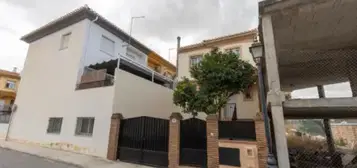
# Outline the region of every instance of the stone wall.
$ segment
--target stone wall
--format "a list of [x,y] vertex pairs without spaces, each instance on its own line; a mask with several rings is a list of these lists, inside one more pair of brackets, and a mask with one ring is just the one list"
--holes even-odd
[[331,124],[331,129],[333,136],[334,140],[337,141],[342,140],[347,143],[347,147],[352,149],[353,148],[356,146],[357,142],[357,126],[356,124],[336,125]]

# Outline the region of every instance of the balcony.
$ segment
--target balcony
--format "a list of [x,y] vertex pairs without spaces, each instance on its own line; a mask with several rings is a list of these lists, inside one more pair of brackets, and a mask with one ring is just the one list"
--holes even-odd
[[[111,86],[114,84],[115,68],[117,68],[118,63],[118,59],[112,59],[114,60],[104,61],[100,63],[92,64],[86,67],[85,67],[83,75],[81,77],[79,84],[77,84],[77,90],[109,86]],[[120,69],[150,81],[157,84],[164,86],[164,87],[173,88],[173,80],[153,70],[146,66],[134,61],[126,56],[120,56]]]

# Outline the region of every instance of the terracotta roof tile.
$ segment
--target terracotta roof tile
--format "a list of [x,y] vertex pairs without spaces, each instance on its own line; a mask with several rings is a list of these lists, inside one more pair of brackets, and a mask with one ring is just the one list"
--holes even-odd
[[20,74],[16,72],[9,71],[0,69],[0,76],[3,75],[11,76],[16,77],[20,77]]
[[205,45],[211,43],[227,40],[232,39],[238,37],[242,37],[248,35],[252,35],[258,33],[258,30],[256,29],[252,29],[250,30],[234,34],[226,35],[227,36],[222,36],[210,39],[204,40],[200,43],[198,43],[181,47],[180,48],[179,50],[182,51],[182,50],[191,49]]

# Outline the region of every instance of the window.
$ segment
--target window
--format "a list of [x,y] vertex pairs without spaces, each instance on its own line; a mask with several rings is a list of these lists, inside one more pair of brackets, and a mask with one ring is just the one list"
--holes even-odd
[[112,56],[114,55],[114,46],[115,42],[104,36],[102,36],[100,47],[100,50]]
[[10,117],[11,114],[9,113],[0,113],[0,123],[9,123]]
[[244,90],[243,95],[244,93],[243,97],[244,95],[244,100],[253,100],[252,93],[252,91],[251,87],[248,87],[248,88]]
[[197,64],[202,61],[202,56],[192,56],[190,59],[190,66],[196,65]]
[[230,52],[230,51],[236,54],[240,55],[240,47],[235,48],[227,49],[226,51]]
[[236,103],[227,103],[226,106],[225,106],[221,117],[222,117],[223,120],[231,120],[233,116],[234,111],[236,106]]
[[5,87],[9,89],[15,89],[16,87],[16,82],[12,81],[7,81]]
[[71,33],[66,33],[68,34],[64,34],[62,37],[60,46],[60,50],[68,48],[69,44],[70,38]]
[[47,131],[47,133],[52,133],[59,134],[61,131],[61,127],[63,118],[53,117],[55,118],[49,118],[48,126]]
[[94,120],[96,120],[92,117],[78,117],[77,119],[77,123],[75,133],[76,135],[80,135],[91,136],[93,134]]

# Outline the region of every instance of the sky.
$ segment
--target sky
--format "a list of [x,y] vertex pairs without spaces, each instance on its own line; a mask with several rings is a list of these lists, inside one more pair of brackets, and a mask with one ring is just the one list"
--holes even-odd
[[60,0],[0,0],[0,36],[2,40],[0,42],[0,69],[12,70],[13,67],[17,67],[22,70],[27,51],[28,46],[25,42],[19,41],[20,37],[41,26],[69,12],[86,4],[119,27],[128,32],[130,27],[130,20],[132,16],[145,16],[144,19],[135,20],[132,31],[133,36],[166,59],[175,64],[176,50],[168,50],[171,48],[175,48],[177,36],[182,36],[182,45],[187,45],[199,42],[205,39],[236,33],[256,28],[258,24],[258,11],[257,6],[258,0],[129,0]]
[[[177,36],[181,36],[183,46],[199,42],[203,40],[249,30],[258,27],[258,0],[99,0],[4,0],[0,0],[0,69],[12,70],[14,66],[21,70],[25,60],[28,47],[27,43],[20,41],[20,37],[41,26],[69,12],[86,4],[91,8],[125,31],[129,32],[130,24],[130,20],[132,16],[145,16],[145,18],[136,20],[133,25],[132,34],[135,38],[143,43],[166,59],[175,64],[176,56],[176,50],[168,50],[176,47],[176,40]],[[347,82],[342,84],[325,86],[326,94],[329,97],[350,97],[351,93]],[[312,88],[295,91],[291,94],[293,98],[317,98],[317,92],[316,88]]]

